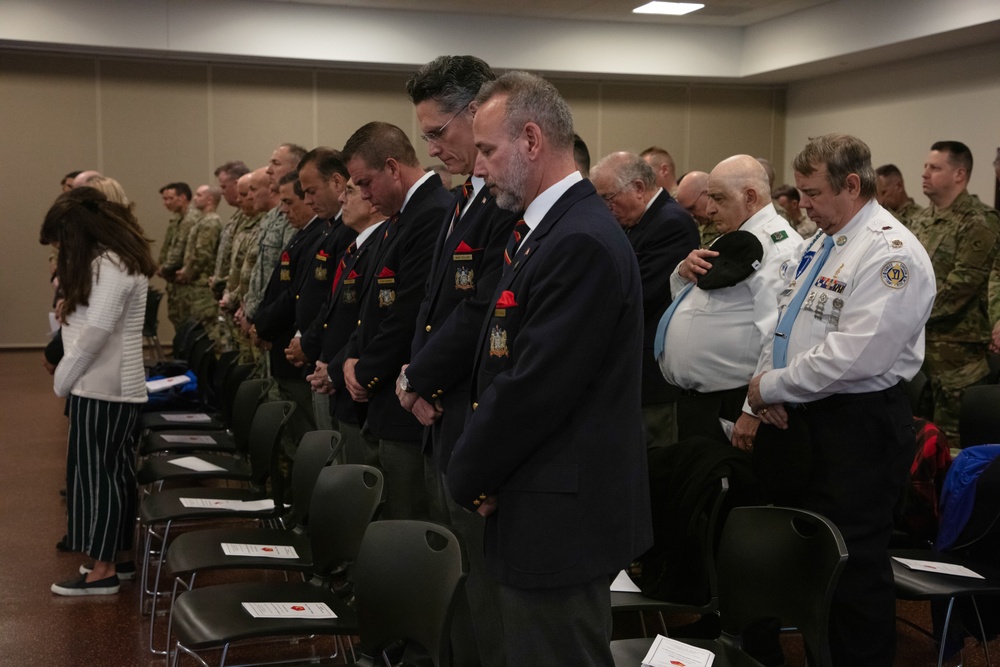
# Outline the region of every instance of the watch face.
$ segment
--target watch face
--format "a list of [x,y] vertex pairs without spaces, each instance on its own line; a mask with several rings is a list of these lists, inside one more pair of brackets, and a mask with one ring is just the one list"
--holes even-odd
[[401,373],[400,378],[400,385],[401,389],[405,392],[409,392],[410,388],[408,379],[405,373]]

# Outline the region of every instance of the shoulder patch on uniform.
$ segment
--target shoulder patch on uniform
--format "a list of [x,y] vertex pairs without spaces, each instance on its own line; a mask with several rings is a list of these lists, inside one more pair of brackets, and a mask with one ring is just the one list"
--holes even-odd
[[882,281],[887,287],[894,289],[900,289],[904,287],[908,281],[908,270],[905,263],[898,261],[885,262],[880,272]]
[[776,243],[787,239],[788,235],[786,231],[782,230],[775,232],[770,235],[771,240]]

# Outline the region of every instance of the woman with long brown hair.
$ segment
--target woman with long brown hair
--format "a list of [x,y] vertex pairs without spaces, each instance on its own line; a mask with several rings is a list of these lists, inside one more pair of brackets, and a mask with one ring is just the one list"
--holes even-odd
[[65,354],[54,372],[55,394],[69,397],[70,430],[67,463],[68,548],[88,554],[95,561],[80,578],[51,585],[54,593],[73,596],[118,593],[119,585],[115,562],[118,551],[129,549],[133,540],[136,494],[134,451],[140,405],[147,401],[142,354],[142,328],[149,277],[156,271],[148,242],[130,210],[91,187],[79,187],[61,195],[48,211],[41,229],[40,242],[58,248],[57,274],[64,296],[61,308]]

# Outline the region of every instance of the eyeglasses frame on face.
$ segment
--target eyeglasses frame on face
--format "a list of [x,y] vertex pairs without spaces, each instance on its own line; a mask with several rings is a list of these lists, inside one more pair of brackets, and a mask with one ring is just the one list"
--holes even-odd
[[422,140],[428,143],[440,141],[441,137],[448,126],[471,105],[471,101],[470,101],[451,117],[447,122],[437,129],[421,135],[420,136]]

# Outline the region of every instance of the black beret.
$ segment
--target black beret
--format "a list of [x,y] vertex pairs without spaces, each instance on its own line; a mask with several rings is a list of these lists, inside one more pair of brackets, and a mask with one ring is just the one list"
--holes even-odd
[[736,285],[751,275],[759,268],[763,255],[763,248],[757,237],[750,232],[738,230],[720,236],[709,248],[719,253],[719,257],[704,258],[714,266],[705,274],[698,279],[697,286],[705,290],[713,290]]

